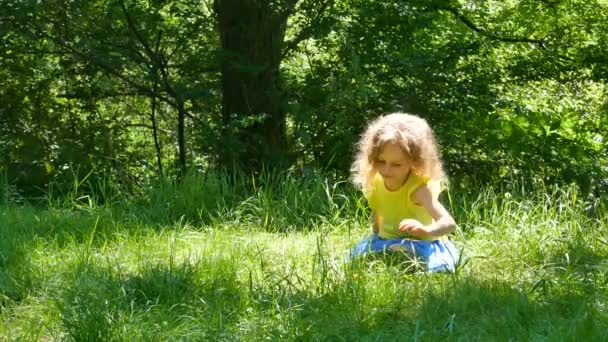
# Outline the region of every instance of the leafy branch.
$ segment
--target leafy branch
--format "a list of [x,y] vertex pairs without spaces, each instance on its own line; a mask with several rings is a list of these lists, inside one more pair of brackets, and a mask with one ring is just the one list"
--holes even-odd
[[439,5],[436,9],[448,12],[455,16],[459,20],[469,28],[475,32],[485,37],[498,41],[514,43],[526,43],[537,44],[540,48],[545,49],[546,38],[539,39],[535,39],[526,37],[517,37],[501,36],[493,33],[477,25],[470,19],[466,16],[458,9],[452,6],[446,5]]

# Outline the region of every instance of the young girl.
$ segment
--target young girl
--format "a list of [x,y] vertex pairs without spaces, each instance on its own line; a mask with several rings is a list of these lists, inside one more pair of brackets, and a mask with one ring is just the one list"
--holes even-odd
[[424,119],[410,114],[395,113],[377,118],[369,125],[359,141],[356,159],[352,167],[353,181],[363,192],[373,213],[373,235],[364,239],[351,250],[351,256],[390,251],[402,251],[413,257],[423,261],[429,271],[453,271],[458,258],[458,254],[453,244],[446,236],[456,228],[455,220],[438,200],[438,196],[446,181],[436,142],[431,129]]

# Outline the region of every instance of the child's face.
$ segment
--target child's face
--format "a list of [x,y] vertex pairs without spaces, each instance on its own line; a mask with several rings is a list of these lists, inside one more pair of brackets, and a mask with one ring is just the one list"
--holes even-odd
[[400,146],[395,143],[386,143],[382,149],[375,162],[375,167],[384,180],[387,187],[396,188],[400,187],[405,181],[410,171],[410,164],[406,155]]

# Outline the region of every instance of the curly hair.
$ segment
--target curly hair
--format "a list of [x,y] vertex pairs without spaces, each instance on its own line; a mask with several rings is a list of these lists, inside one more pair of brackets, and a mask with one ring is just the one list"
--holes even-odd
[[447,181],[440,157],[436,140],[432,131],[426,120],[415,115],[403,113],[393,113],[376,118],[370,123],[362,135],[356,147],[356,157],[351,169],[353,183],[360,189],[366,191],[370,189],[373,180],[377,172],[374,165],[385,144],[390,143],[397,143],[401,147],[407,158],[411,163],[412,171],[420,176],[429,177],[432,182],[439,185],[439,190],[443,189]]

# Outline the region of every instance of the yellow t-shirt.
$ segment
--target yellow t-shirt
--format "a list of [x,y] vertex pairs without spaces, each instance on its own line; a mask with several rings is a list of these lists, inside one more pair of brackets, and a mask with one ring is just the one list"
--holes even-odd
[[[416,219],[424,225],[432,224],[433,219],[425,208],[413,202],[411,196],[413,192],[421,186],[428,183],[430,178],[417,175],[411,172],[406,181],[398,190],[390,191],[386,189],[383,178],[378,174],[374,178],[372,186],[369,192],[365,194],[369,206],[376,214],[379,225],[379,237],[383,239],[389,239],[405,237],[416,239],[415,237],[408,236],[399,230],[399,223],[404,219]],[[433,195],[437,195],[434,190],[432,186]]]

